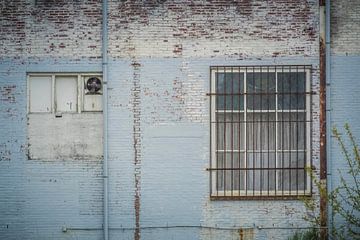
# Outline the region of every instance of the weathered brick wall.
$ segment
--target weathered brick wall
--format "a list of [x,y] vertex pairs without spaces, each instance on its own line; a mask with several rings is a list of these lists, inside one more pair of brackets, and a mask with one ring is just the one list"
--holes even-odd
[[3,46],[0,50],[0,57],[49,57],[53,58],[64,57],[68,57],[72,58],[77,57],[82,57],[97,58],[101,57],[101,1],[97,0],[72,1],[60,0],[16,0],[14,1],[3,1],[0,4],[0,19],[2,27],[0,28],[1,40]]
[[[314,69],[312,74],[313,90],[318,92],[318,2],[314,0],[252,1],[190,1],[179,0],[175,1],[109,1],[109,153],[110,217],[111,237],[117,239],[185,239],[234,239],[241,237],[237,231],[217,230],[194,228],[165,228],[167,226],[268,227],[290,227],[307,226],[303,220],[304,208],[300,201],[210,201],[208,172],[209,152],[209,100],[206,94],[209,90],[209,66],[222,65],[311,64]],[[8,129],[13,129],[13,123],[17,123],[17,128],[0,137],[0,151],[5,152],[5,161],[0,161],[0,186],[7,194],[1,200],[0,215],[7,216],[0,219],[0,236],[7,238],[65,239],[70,238],[101,239],[102,210],[102,194],[101,163],[97,161],[80,161],[66,160],[55,162],[27,161],[26,72],[95,72],[101,70],[101,1],[57,1],[26,0],[1,3],[1,42],[5,47],[1,49],[0,89],[2,96],[0,122]],[[318,167],[318,95],[313,97],[313,165]],[[294,230],[268,230],[256,228],[252,231],[256,239],[286,239]],[[69,228],[90,228],[94,231],[69,230],[65,233],[60,231],[63,226]],[[160,228],[134,231],[135,226]],[[19,27],[14,27],[15,22],[19,22]],[[8,141],[17,142],[11,146]],[[17,90],[8,92],[13,87]]]
[[359,56],[360,52],[359,36],[360,30],[360,6],[359,1],[355,0],[342,1],[340,0],[332,0],[331,3],[331,44],[332,54],[336,55],[340,55]]
[[240,59],[257,57],[297,55],[304,56],[315,56],[317,51],[317,36],[318,26],[317,9],[318,1],[250,1],[246,0],[230,1],[223,0],[207,1],[198,0],[196,1],[113,1],[109,5],[110,13],[110,54],[115,57],[219,57],[230,56]]

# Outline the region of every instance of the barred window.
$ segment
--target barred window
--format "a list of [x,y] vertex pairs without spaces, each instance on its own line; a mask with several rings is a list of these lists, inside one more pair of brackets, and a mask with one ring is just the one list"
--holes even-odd
[[305,170],[310,164],[310,126],[311,118],[310,105],[311,101],[310,86],[310,66],[239,66],[235,67],[221,66],[210,68],[211,74],[210,94],[211,128],[210,192],[212,198],[243,198],[248,199],[265,197],[284,198],[310,194],[311,188],[310,178]]

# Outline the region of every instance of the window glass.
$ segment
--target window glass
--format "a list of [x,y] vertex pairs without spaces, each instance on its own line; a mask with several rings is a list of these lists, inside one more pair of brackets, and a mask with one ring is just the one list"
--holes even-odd
[[244,169],[245,167],[245,153],[231,153],[217,152],[218,164],[218,168],[223,169],[217,172],[217,184],[218,184],[217,188],[219,191],[234,190],[244,190],[246,182],[245,179],[246,174]]
[[228,149],[245,150],[245,143],[244,136],[245,132],[244,113],[227,113],[225,114],[221,112],[217,114],[218,121],[217,130],[217,134],[219,135],[217,144],[217,148],[220,150]]
[[305,100],[306,92],[305,94],[306,89],[305,84],[305,72],[279,72],[278,75],[278,93],[279,91],[278,108],[281,109],[305,109]]
[[[216,92],[218,93],[217,98],[216,105],[218,110],[244,110],[244,95],[240,95],[244,93],[244,82],[243,84],[244,74],[242,73],[233,73],[217,73],[216,80],[217,78],[216,85]],[[236,93],[238,95],[232,95]]]
[[247,73],[247,94],[248,92],[247,101],[247,108],[251,110],[270,110],[275,109],[275,104],[276,76],[274,72],[257,72],[253,73]]
[[77,99],[78,101],[77,92],[77,76],[58,76],[60,77],[56,77],[55,82],[56,104],[56,111],[61,112],[76,112],[77,110]]
[[52,110],[52,80],[51,76],[32,76],[30,77],[29,78],[29,112],[36,113],[47,112],[51,112]]
[[250,150],[258,150],[260,151],[275,150],[275,142],[276,136],[275,132],[276,122],[275,124],[276,117],[276,113],[247,113],[247,133],[246,140],[247,144],[246,148]]
[[306,177],[307,179],[305,168],[305,164],[304,157],[305,159],[305,154],[301,152],[287,153],[289,152],[284,152],[278,155],[278,166],[281,170],[278,170],[278,189],[281,191],[288,191],[290,190],[295,191],[302,190],[306,188]]
[[305,137],[306,133],[306,114],[302,112],[297,112],[299,113],[293,112],[295,113],[279,113],[278,116],[279,123],[278,124],[278,149],[281,150],[298,150],[296,149],[304,150],[306,145]]
[[247,190],[251,192],[252,191],[260,191],[265,192],[270,191],[275,189],[275,184],[276,178],[274,169],[276,165],[275,158],[275,152],[264,152],[260,153],[256,152],[256,153],[251,152],[247,154],[247,166],[249,170],[247,170]]

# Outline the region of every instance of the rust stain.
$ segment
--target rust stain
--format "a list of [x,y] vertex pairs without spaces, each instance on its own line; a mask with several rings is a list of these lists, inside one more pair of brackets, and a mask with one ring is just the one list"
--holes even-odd
[[[326,59],[325,58],[325,41],[322,39],[320,39],[320,118],[319,116],[320,124],[320,182],[322,186],[326,189],[327,170],[326,147],[326,88],[326,82],[325,63]],[[327,223],[327,199],[325,195],[320,193],[320,223],[321,227],[326,227]],[[325,229],[320,230],[320,239],[326,239],[327,234]]]

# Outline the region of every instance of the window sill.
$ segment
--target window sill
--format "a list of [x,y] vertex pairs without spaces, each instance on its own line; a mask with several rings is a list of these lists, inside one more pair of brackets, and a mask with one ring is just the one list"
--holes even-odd
[[310,193],[309,194],[301,195],[265,195],[245,196],[210,196],[210,200],[213,201],[227,201],[252,200],[282,200],[280,201],[289,200],[301,200],[304,198],[308,198],[312,196]]

